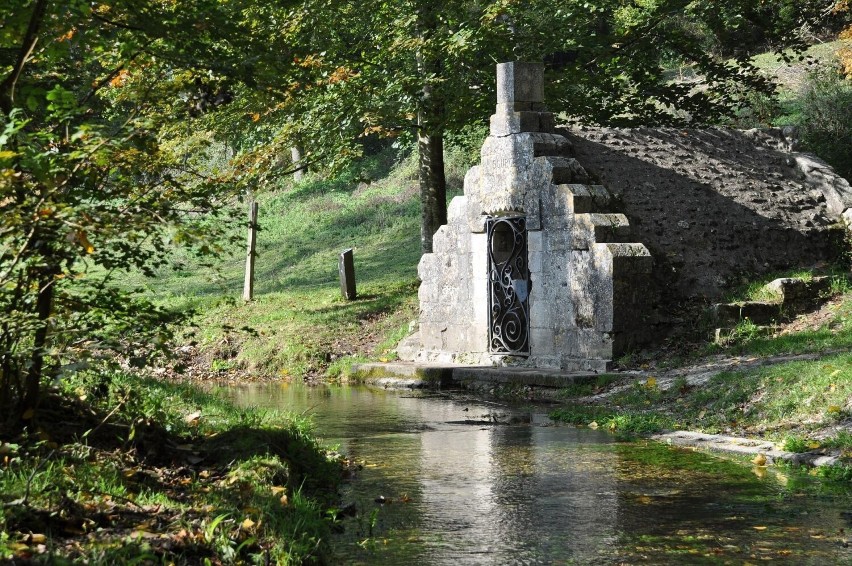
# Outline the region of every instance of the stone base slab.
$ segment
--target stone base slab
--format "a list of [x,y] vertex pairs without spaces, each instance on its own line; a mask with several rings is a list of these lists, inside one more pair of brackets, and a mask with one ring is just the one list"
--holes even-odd
[[722,435],[717,435],[688,431],[674,431],[651,436],[655,440],[677,446],[690,447],[710,452],[723,453],[746,457],[761,455],[765,456],[765,464],[770,465],[776,462],[784,462],[797,465],[816,466],[830,466],[840,463],[838,456],[833,454],[824,454],[820,452],[793,453],[778,449],[774,443],[765,440],[744,438]]
[[388,388],[463,387],[473,384],[487,384],[557,389],[576,384],[594,382],[600,374],[595,372],[583,371],[569,372],[551,369],[477,366],[444,364],[428,364],[405,362],[389,362],[387,363],[365,363],[352,365],[352,372],[357,381]]

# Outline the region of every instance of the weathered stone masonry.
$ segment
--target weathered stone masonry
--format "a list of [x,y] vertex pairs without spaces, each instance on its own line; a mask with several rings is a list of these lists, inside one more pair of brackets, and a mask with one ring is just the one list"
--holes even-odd
[[[635,343],[643,342],[643,317],[652,258],[643,243],[630,243],[630,228],[625,215],[612,213],[612,197],[604,186],[588,184],[589,176],[572,156],[571,142],[554,132],[554,116],[543,107],[543,65],[517,62],[497,65],[497,107],[490,124],[490,133],[481,150],[481,163],[468,171],[464,184],[464,195],[453,199],[448,209],[448,223],[434,235],[434,253],[423,255],[417,270],[421,280],[419,330],[402,343],[397,351],[402,359],[424,362],[513,365],[570,370],[605,370],[609,361]],[[489,285],[489,266],[497,265],[498,249],[508,236],[492,232],[490,257],[487,225],[490,218],[492,225],[501,225],[500,219],[512,219],[526,237],[526,256],[512,261],[515,271],[505,277],[510,298],[523,301],[527,291],[528,339],[521,354],[496,347],[495,335],[518,331],[514,318],[503,329],[488,325],[492,319],[504,316],[489,289],[500,286],[494,274]]]

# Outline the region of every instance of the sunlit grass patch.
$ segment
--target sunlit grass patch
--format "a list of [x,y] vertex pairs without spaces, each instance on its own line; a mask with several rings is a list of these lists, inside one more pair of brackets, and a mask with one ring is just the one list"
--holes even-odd
[[553,420],[566,423],[604,429],[618,434],[633,435],[654,434],[672,427],[673,421],[665,415],[635,407],[625,410],[599,406],[583,405],[571,405],[551,411],[550,416]]
[[[420,257],[420,208],[416,174],[416,156],[401,157],[390,149],[366,158],[334,179],[316,175],[296,184],[283,182],[276,190],[257,194],[260,212],[254,300],[244,304],[241,299],[246,250],[238,246],[222,256],[214,270],[204,267],[178,250],[174,258],[177,269],[162,268],[154,278],[131,275],[123,283],[128,286],[144,288],[161,302],[175,309],[197,309],[198,334],[185,340],[196,340],[216,370],[242,369],[267,376],[290,377],[345,373],[351,360],[393,358],[395,345],[407,332],[409,322],[416,316],[417,284],[416,267]],[[353,302],[342,299],[339,286],[338,256],[346,248],[353,248],[358,296]],[[469,157],[458,150],[447,151],[448,192],[458,194]],[[235,205],[231,216],[245,215],[242,205]]]
[[746,320],[741,323],[728,335],[723,343],[714,343],[706,346],[704,353],[710,354],[722,352],[730,354],[751,354],[765,356],[781,354],[800,354],[852,349],[852,294],[846,290],[839,298],[837,304],[832,306],[833,311],[830,316],[820,327],[803,329],[793,332],[779,333],[773,328],[762,328]]
[[799,452],[818,449],[837,449],[847,456],[852,456],[852,433],[841,428],[833,435],[813,438],[814,432],[852,421],[852,354],[840,353],[813,360],[801,360],[767,365],[740,372],[732,371],[721,372],[700,386],[690,387],[685,379],[661,391],[649,378],[610,396],[602,404],[590,405],[570,404],[553,412],[553,418],[564,422],[638,434],[654,433],[661,430],[682,428],[710,433],[738,433],[758,431],[788,450]]

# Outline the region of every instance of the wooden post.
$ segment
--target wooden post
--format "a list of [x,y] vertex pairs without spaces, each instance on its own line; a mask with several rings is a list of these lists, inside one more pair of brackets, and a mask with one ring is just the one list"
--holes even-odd
[[340,287],[343,298],[349,300],[354,300],[356,297],[356,288],[353,252],[351,248],[345,250],[340,254],[339,261]]
[[256,251],[256,237],[258,210],[258,202],[251,202],[249,210],[249,223],[247,247],[247,252],[243,298],[247,302],[253,300],[254,274]]

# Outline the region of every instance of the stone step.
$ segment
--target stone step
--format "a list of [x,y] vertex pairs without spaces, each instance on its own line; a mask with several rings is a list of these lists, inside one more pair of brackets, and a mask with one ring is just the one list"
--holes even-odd
[[556,188],[559,198],[564,204],[567,213],[580,214],[598,212],[608,212],[612,204],[612,196],[608,190],[601,185],[571,184],[559,184]]
[[783,304],[785,308],[805,308],[816,305],[830,292],[832,281],[831,277],[821,276],[806,280],[794,278],[782,278],[776,279],[764,286],[765,291],[769,294],[776,296],[778,301]]
[[557,388],[562,388],[575,384],[594,383],[600,374],[593,372],[568,372],[564,371],[532,368],[498,367],[458,367],[452,371],[453,384],[464,385],[470,382],[475,382],[506,385]]
[[735,303],[723,303],[715,304],[710,307],[710,314],[714,323],[721,328],[730,328],[747,319],[757,325],[766,325],[776,320],[782,315],[782,307],[780,303],[770,302],[746,301]]
[[575,222],[573,226],[573,248],[579,250],[586,250],[596,243],[623,243],[630,242],[631,230],[627,217],[621,214],[591,213],[575,214]]
[[372,362],[353,364],[352,372],[359,381],[370,384],[393,388],[449,387],[452,383],[452,373],[455,366],[448,364],[432,364],[398,361],[385,363],[377,362]]
[[815,277],[809,280],[793,278],[779,278],[763,286],[763,293],[772,299],[764,301],[748,301],[715,304],[710,307],[709,313],[712,321],[718,329],[729,329],[746,319],[757,325],[765,325],[770,324],[784,317],[789,317],[819,305],[830,294],[831,284],[831,277]]
[[[475,366],[446,364],[429,364],[405,362],[390,362],[384,363],[372,362],[353,365],[352,370],[358,381],[374,385],[391,388],[426,388],[469,387],[473,382],[489,384],[560,389],[573,384],[594,382],[601,373],[593,371],[568,371],[553,369],[509,367]],[[600,360],[602,369],[609,363],[605,360]]]
[[573,144],[567,139],[561,136],[543,133],[531,134],[533,146],[533,151],[534,157],[541,157],[550,156],[570,158],[574,157],[574,153]]
[[554,156],[543,156],[535,159],[542,159],[547,161],[552,170],[552,183],[557,185],[577,183],[588,183],[590,179],[589,175],[576,159],[566,157]]

